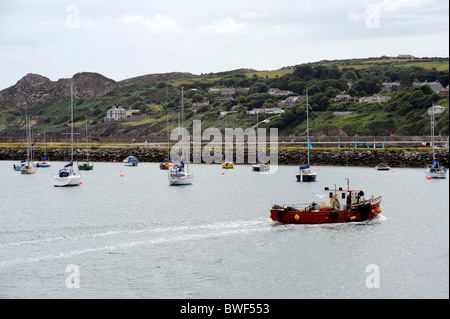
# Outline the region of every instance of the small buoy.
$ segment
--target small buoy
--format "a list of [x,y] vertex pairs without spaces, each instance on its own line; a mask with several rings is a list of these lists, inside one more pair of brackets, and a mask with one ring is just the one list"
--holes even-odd
[[122,174],[120,174],[120,177],[124,177],[124,175]]
[[299,220],[299,216],[297,213],[294,217],[294,218],[297,222]]
[[80,180],[79,184],[82,185],[83,184],[81,180]]
[[431,178],[431,176],[427,176],[427,179],[430,180]]
[[379,215],[382,211],[383,210],[379,207],[378,208],[377,206],[376,211]]
[[119,172],[122,172],[122,169],[119,169]]
[[320,168],[317,168],[317,170],[320,170]]
[[392,170],[392,172],[395,172],[395,170]]
[[225,175],[224,171],[223,173],[222,171],[222,175]]

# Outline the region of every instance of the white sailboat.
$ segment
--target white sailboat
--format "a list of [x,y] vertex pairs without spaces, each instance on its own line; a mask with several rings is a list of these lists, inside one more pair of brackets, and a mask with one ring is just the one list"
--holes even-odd
[[170,185],[188,185],[192,184],[193,180],[193,176],[190,171],[189,166],[189,160],[187,147],[186,126],[184,110],[184,92],[182,86],[182,109],[183,123],[185,130],[184,129],[185,141],[185,145],[183,151],[183,158],[180,163],[175,163],[169,170],[168,177]]
[[299,170],[296,175],[297,181],[302,182],[306,182],[315,181],[318,173],[312,170],[309,161],[310,163],[310,149],[311,145],[309,135],[309,112],[308,95],[308,91],[306,91],[306,104],[307,126],[307,141],[308,145],[307,152],[307,164],[299,166]]
[[36,168],[32,160],[33,155],[32,153],[31,132],[31,124],[27,116],[26,118],[26,125],[27,145],[27,159],[24,166],[20,168],[21,175],[22,174],[35,174],[36,172]]
[[56,174],[53,174],[52,179],[53,184],[58,187],[71,186],[76,186],[80,185],[81,179],[79,172],[75,172],[73,166],[74,166],[73,159],[73,151],[74,145],[73,140],[74,134],[73,111],[73,83],[71,83],[71,162],[68,164]]
[[427,168],[425,172],[426,177],[430,179],[433,178],[446,178],[447,170],[448,169],[443,166],[439,165],[439,164],[435,157],[434,133],[435,120],[435,116],[436,110],[434,105],[434,103],[432,107],[428,109],[428,114],[430,115],[431,121],[431,143],[433,158],[432,162]]

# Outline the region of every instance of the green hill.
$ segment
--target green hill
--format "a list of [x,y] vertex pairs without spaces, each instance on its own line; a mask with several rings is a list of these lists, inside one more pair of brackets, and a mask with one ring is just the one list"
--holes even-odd
[[[306,101],[295,105],[279,106],[280,102],[291,96],[303,96],[308,90],[310,111],[310,127],[312,135],[388,135],[392,133],[399,135],[428,135],[430,130],[429,118],[425,111],[434,103],[448,108],[448,96],[440,96],[430,85],[414,86],[414,82],[431,83],[438,81],[445,89],[449,83],[449,58],[395,59],[382,57],[376,58],[323,61],[298,65],[271,71],[260,71],[245,69],[198,75],[186,73],[174,73],[147,75],[116,82],[97,74],[82,73],[74,76],[74,87],[79,87],[74,99],[75,111],[75,120],[78,126],[88,119],[90,136],[166,136],[168,120],[171,129],[177,125],[181,106],[181,87],[184,87],[186,114],[188,126],[196,119],[202,120],[202,128],[250,127],[267,118],[271,118],[268,123],[262,123],[260,127],[278,127],[280,135],[303,135],[306,129]],[[14,86],[0,92],[0,136],[24,136],[25,114],[32,117],[33,131],[57,136],[67,129],[69,117],[70,93],[68,89],[69,79],[52,82],[46,78],[36,75],[27,75]],[[104,123],[106,111],[114,106],[120,106],[127,110],[137,110],[139,116],[117,123]],[[448,112],[437,115],[437,129],[441,135],[448,135]],[[380,93],[391,97],[387,102],[368,103],[360,102],[359,98]],[[272,114],[246,114],[256,108],[279,108],[285,112],[277,117]],[[383,93],[383,83],[398,82],[393,92]],[[223,93],[211,92],[210,88],[233,88],[235,92]],[[289,91],[288,95],[268,94],[269,89]],[[349,96],[345,101],[335,100],[339,94]],[[189,110],[194,103],[198,103],[195,113]],[[233,111],[221,117],[220,112]]]

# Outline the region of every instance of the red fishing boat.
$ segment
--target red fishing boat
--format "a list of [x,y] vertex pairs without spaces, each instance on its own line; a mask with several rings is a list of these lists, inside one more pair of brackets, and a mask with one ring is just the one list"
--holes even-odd
[[325,186],[325,195],[326,201],[321,203],[313,202],[309,204],[283,205],[273,205],[270,216],[273,221],[277,221],[286,224],[292,223],[303,224],[335,223],[350,222],[359,222],[369,220],[381,213],[380,203],[382,198],[381,196],[365,199],[363,190],[357,189],[350,189],[348,186],[347,189],[340,188],[330,189]]

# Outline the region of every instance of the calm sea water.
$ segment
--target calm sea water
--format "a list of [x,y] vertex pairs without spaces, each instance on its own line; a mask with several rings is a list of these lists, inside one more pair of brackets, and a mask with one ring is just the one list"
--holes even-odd
[[[195,178],[193,186],[168,186],[167,172],[159,170],[157,163],[140,163],[138,167],[125,167],[120,163],[96,163],[93,171],[81,172],[83,185],[71,188],[55,188],[51,182],[51,173],[62,167],[64,163],[53,163],[53,168],[41,168],[36,175],[22,175],[12,169],[13,162],[1,160],[0,247],[0,298],[303,298],[449,298],[449,180],[426,180],[423,169],[395,168],[395,172],[380,172],[370,168],[338,167],[322,166],[316,183],[299,183],[295,181],[296,166],[279,166],[276,174],[266,175],[252,172],[249,165],[236,166],[234,170],[222,170],[220,165],[191,165]],[[382,214],[370,222],[327,225],[283,225],[272,222],[269,217],[271,204],[306,203],[319,200],[325,186],[346,186],[346,177],[350,178],[350,187],[363,189],[366,195],[383,195]]]

